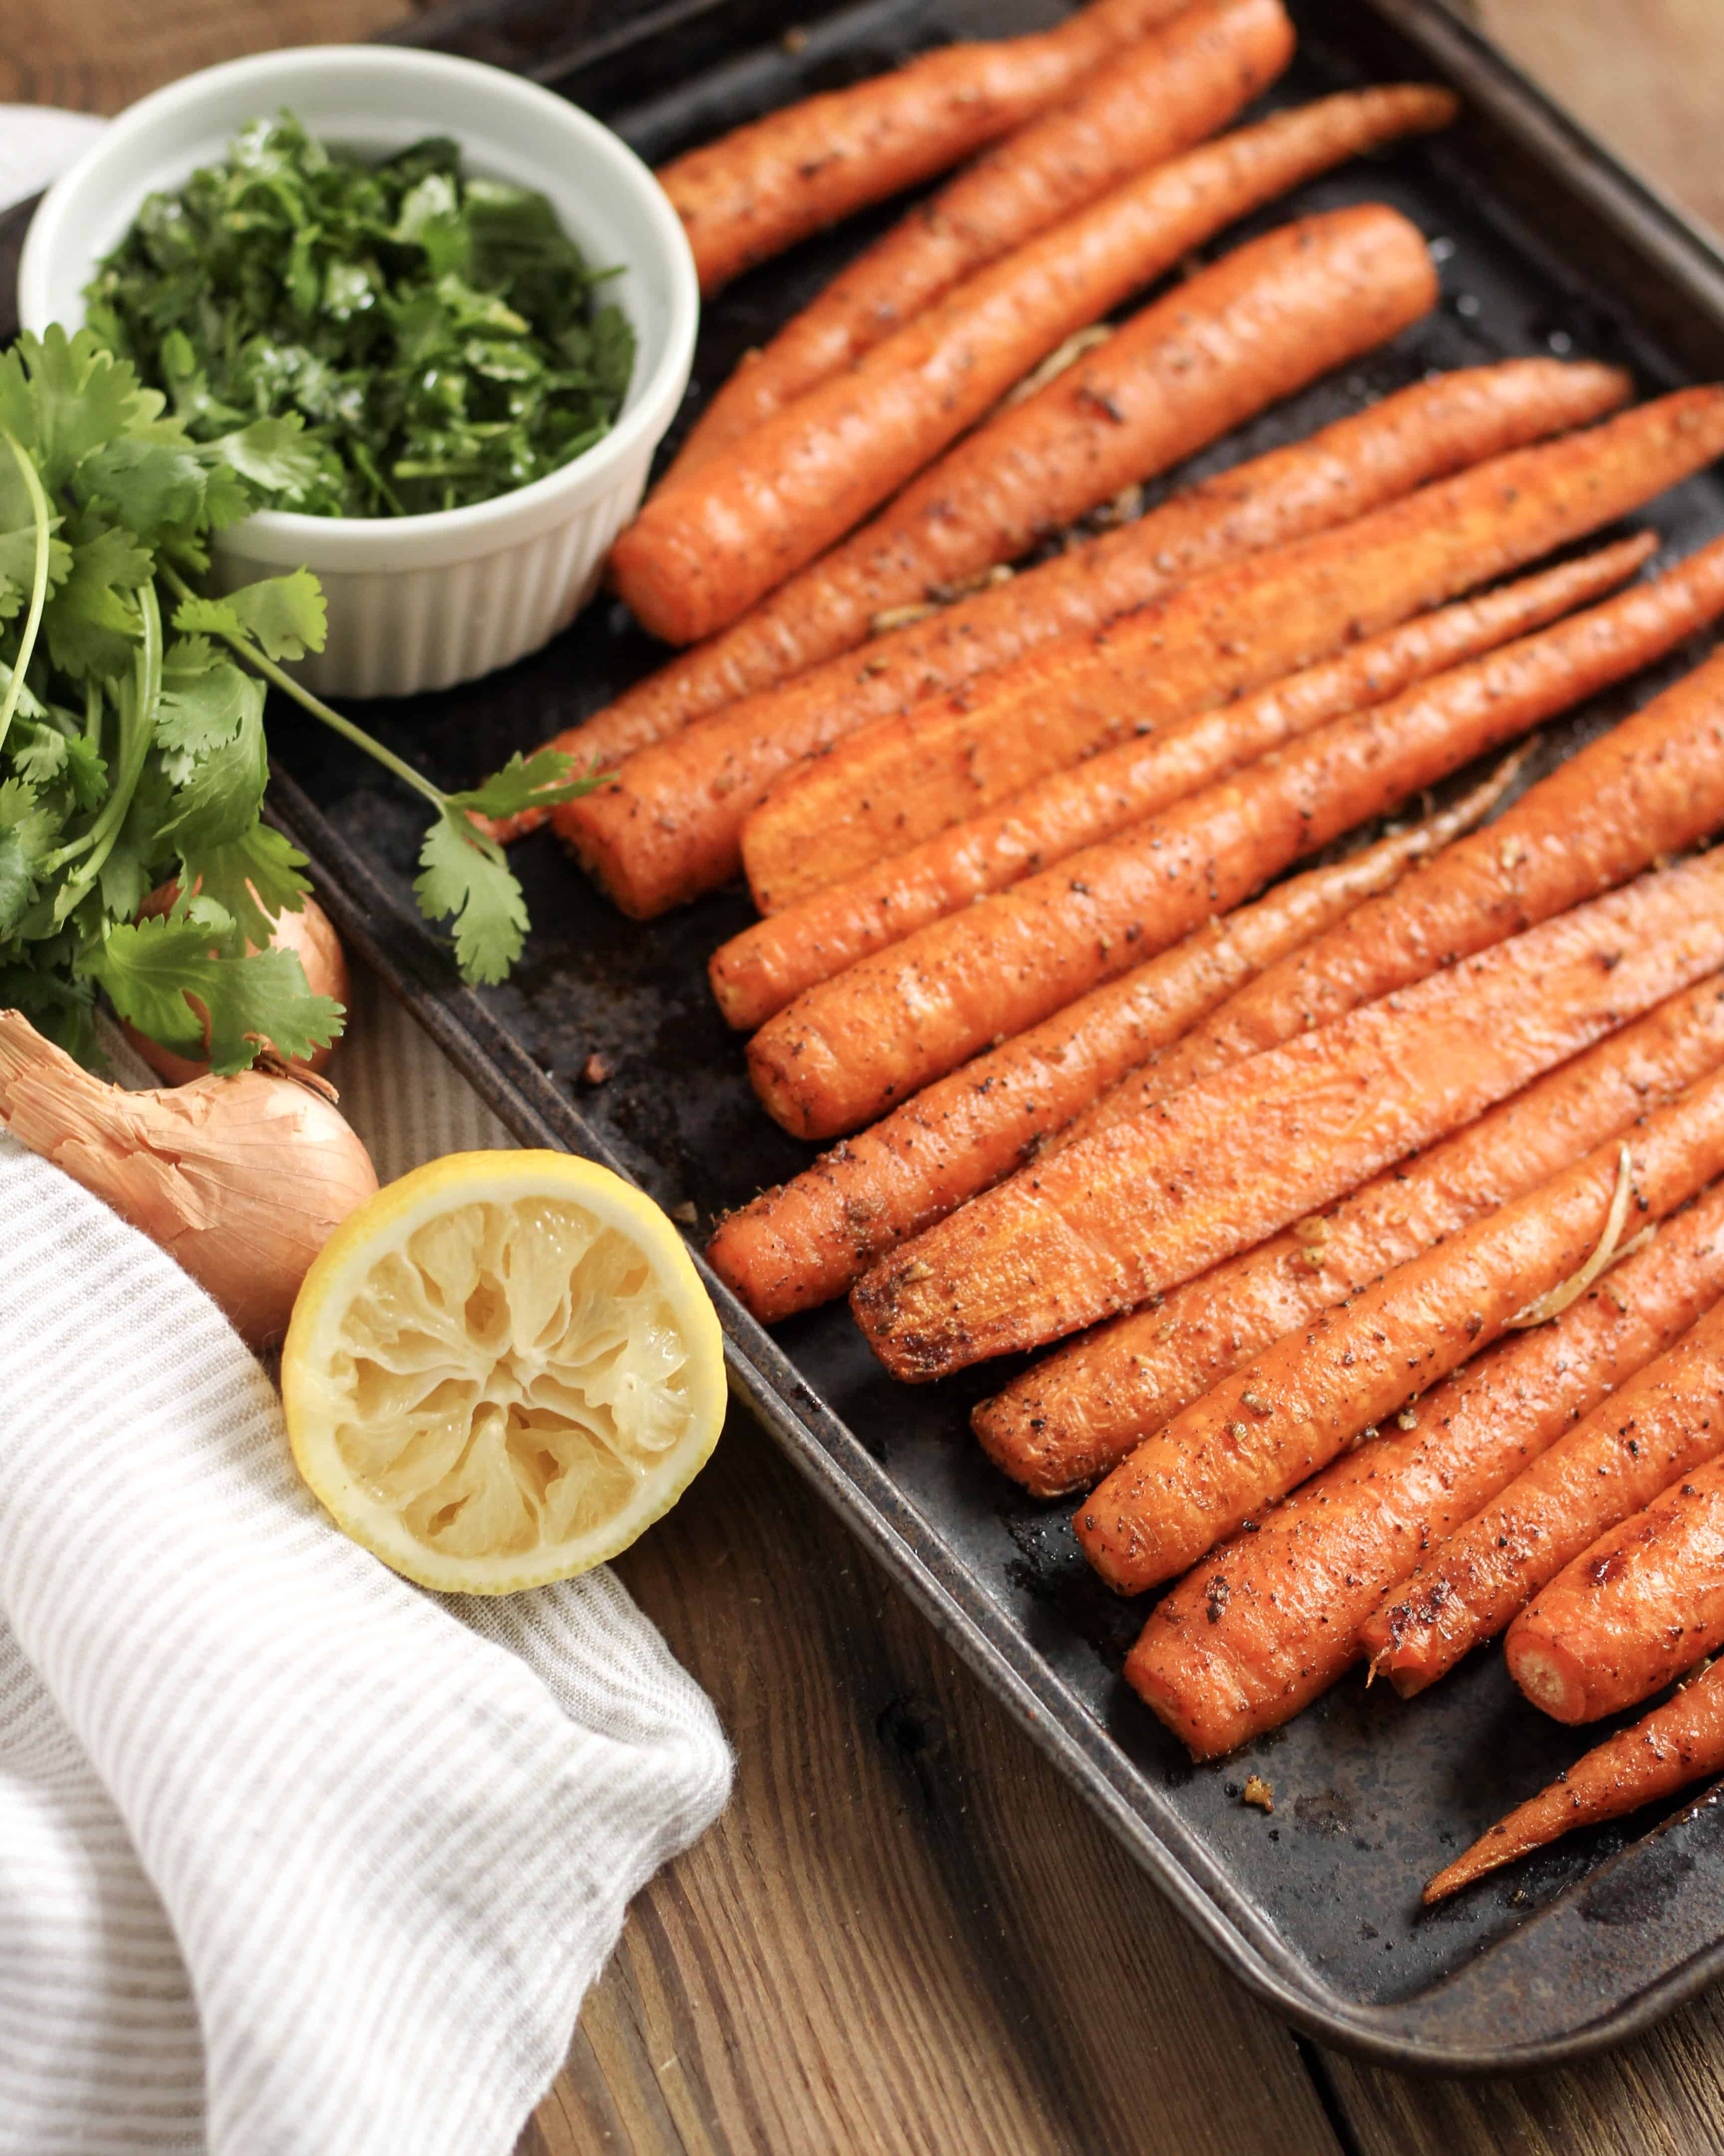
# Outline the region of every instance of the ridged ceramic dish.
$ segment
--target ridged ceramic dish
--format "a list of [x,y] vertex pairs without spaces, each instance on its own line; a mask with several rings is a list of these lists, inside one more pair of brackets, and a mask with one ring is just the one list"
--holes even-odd
[[470,680],[535,650],[568,623],[592,594],[609,544],[640,501],[653,454],[678,408],[688,380],[699,308],[695,267],[679,221],[647,167],[610,131],[557,95],[496,69],[439,54],[387,47],[316,47],[257,55],[206,69],[151,95],[121,116],[47,193],[32,225],[19,269],[19,319],[28,330],[82,321],[82,293],[97,264],[124,236],[145,196],[222,158],[233,133],[248,120],[290,108],[320,139],[369,155],[387,155],[428,134],[448,134],[461,142],[471,169],[543,192],[592,263],[625,266],[608,290],[632,321],[639,351],[624,408],[609,435],[561,470],[488,503],[400,519],[337,519],[262,511],[223,535],[214,568],[230,586],[305,563],[321,579],[329,603],[329,644],[297,670],[316,691],[349,696],[400,696]]

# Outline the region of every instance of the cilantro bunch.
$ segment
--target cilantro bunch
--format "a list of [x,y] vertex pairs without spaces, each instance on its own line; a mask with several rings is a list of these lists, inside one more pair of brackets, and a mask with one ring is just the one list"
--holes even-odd
[[166,391],[193,439],[213,442],[258,418],[296,413],[305,423],[305,453],[283,506],[330,516],[391,516],[444,510],[487,500],[549,474],[598,442],[614,422],[634,369],[634,331],[618,306],[593,305],[593,288],[614,271],[590,270],[542,194],[463,173],[456,143],[434,137],[374,165],[324,148],[287,114],[243,129],[222,167],[200,169],[176,192],[154,194],[86,292],[88,322],[147,382]]
[[[97,1060],[90,1015],[97,989],[145,1034],[185,1053],[202,1053],[203,1026],[187,994],[208,1014],[213,1067],[226,1072],[249,1065],[262,1038],[289,1056],[306,1055],[339,1030],[340,1007],[310,993],[297,956],[267,948],[277,916],[303,904],[305,859],[259,818],[267,778],[264,684],[275,683],[415,788],[435,810],[416,891],[428,918],[452,916],[456,956],[469,980],[500,980],[519,953],[527,916],[501,850],[471,819],[572,798],[591,782],[569,780],[570,759],[546,752],[511,762],[478,790],[449,796],[293,682],[280,666],[322,644],[325,608],[316,579],[302,569],[215,599],[198,590],[212,531],[314,483],[320,454],[295,415],[264,417],[201,442],[88,330],[69,338],[57,326],[0,355],[0,1005],[16,1005],[84,1060]],[[180,887],[170,913],[139,921],[141,901],[169,878]]]

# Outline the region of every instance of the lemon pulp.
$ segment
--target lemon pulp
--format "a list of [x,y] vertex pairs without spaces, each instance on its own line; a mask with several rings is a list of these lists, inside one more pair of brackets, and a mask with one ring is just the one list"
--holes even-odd
[[282,1363],[290,1440],[303,1475],[339,1525],[409,1578],[450,1591],[503,1593],[572,1574],[618,1553],[674,1502],[709,1455],[722,1419],[725,1389],[718,1322],[679,1236],[649,1200],[606,1170],[567,1155],[528,1152],[450,1156],[388,1187],[346,1221],[313,1266],[296,1306]]

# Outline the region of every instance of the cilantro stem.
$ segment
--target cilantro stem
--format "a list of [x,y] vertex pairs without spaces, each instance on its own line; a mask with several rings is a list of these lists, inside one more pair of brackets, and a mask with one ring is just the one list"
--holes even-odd
[[22,475],[32,506],[35,526],[34,568],[29,608],[3,704],[0,704],[0,745],[3,742],[23,692],[25,674],[37,640],[47,597],[50,555],[51,510],[33,462],[9,429],[0,429]]
[[[41,864],[43,871],[62,866],[81,853],[88,854],[75,878],[63,887],[55,903],[55,918],[65,921],[90,890],[118,839],[153,741],[162,683],[164,638],[161,613],[153,584],[147,582],[137,588],[143,634],[135,660],[131,696],[120,706],[120,764],[113,787],[95,821],[83,836]],[[126,701],[133,707],[128,720]]]
[[[252,634],[257,618],[244,603],[271,588],[266,581],[233,595],[233,603],[203,599],[175,567],[158,560],[158,572],[183,602],[175,617],[177,626],[218,639],[250,669],[408,785],[434,808],[436,818],[422,845],[414,895],[427,921],[453,917],[455,957],[463,978],[473,983],[501,981],[519,956],[528,923],[524,900],[501,844],[482,826],[481,817],[516,814],[522,808],[577,798],[599,782],[596,771],[582,780],[572,778],[572,759],[550,749],[524,761],[518,754],[479,788],[447,793],[293,679],[261,645],[297,651],[311,635],[283,629]],[[291,587],[305,577],[302,571],[276,583]]]
[[[448,806],[448,797],[435,784],[308,690],[273,661],[250,639],[228,631],[218,631],[223,641],[261,675],[301,705],[304,709],[394,774],[440,810]],[[160,571],[180,598],[191,600],[199,595],[171,565],[160,563]]]

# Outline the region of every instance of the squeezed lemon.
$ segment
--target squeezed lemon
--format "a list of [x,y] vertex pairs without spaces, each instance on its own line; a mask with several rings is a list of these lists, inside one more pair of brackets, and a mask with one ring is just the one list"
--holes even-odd
[[644,1195],[601,1166],[561,1152],[528,1150],[449,1155],[388,1185],[346,1219],[310,1268],[295,1303],[280,1366],[288,1435],[300,1473],[339,1527],[398,1571],[432,1589],[497,1595],[572,1576],[617,1554],[675,1502],[711,1455],[724,1417],[726,1393],[721,1335],[716,1313],[676,1229]]

